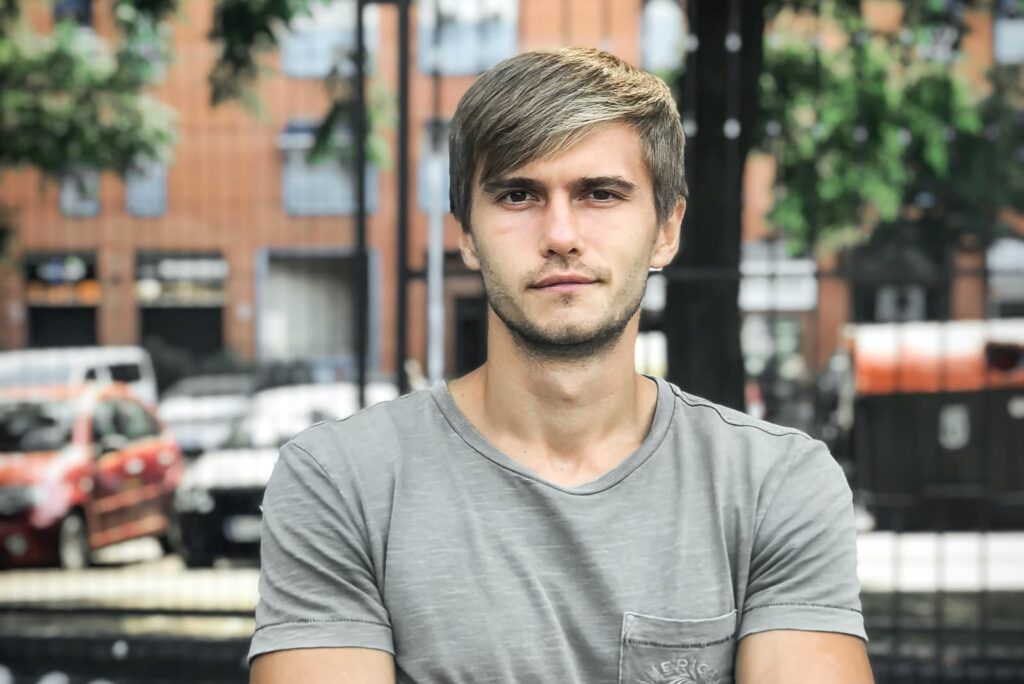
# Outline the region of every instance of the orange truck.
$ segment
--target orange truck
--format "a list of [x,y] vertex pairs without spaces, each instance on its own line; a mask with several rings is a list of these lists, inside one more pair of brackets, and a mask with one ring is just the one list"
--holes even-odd
[[891,529],[974,529],[1024,527],[1024,318],[852,325],[844,329],[843,346],[848,358],[846,377],[839,394],[837,417],[851,461],[855,496],[880,527]]

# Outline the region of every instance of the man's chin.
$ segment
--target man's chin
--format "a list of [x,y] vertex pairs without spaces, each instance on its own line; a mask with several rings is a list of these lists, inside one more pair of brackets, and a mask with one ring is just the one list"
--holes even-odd
[[533,354],[553,359],[579,359],[600,355],[615,346],[623,334],[623,328],[602,326],[560,326],[556,328],[542,328],[527,326],[509,326],[510,331],[520,347]]

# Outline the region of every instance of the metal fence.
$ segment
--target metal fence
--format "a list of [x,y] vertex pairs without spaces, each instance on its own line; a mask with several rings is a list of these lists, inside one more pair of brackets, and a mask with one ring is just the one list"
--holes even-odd
[[[821,339],[829,307],[847,306],[863,285],[872,287],[880,303],[879,286],[922,287],[897,272],[883,284],[875,278],[859,282],[843,272],[745,277],[733,270],[749,310],[744,313],[749,410],[768,419],[803,429],[827,442],[847,472],[858,503],[860,572],[871,656],[878,682],[1024,682],[1024,507],[1024,333],[1020,318],[853,324],[833,344]],[[244,658],[252,628],[258,570],[255,561],[219,561],[210,569],[189,569],[179,556],[165,556],[154,539],[123,544],[96,554],[99,566],[80,570],[32,569],[5,571],[0,580],[0,664],[14,673],[14,681],[245,681]],[[795,309],[757,308],[763,294],[794,289],[787,276],[814,290],[816,301]],[[950,271],[943,286],[929,289],[942,298],[992,274],[975,270]],[[658,349],[659,324],[656,295],[648,294],[640,345]],[[648,371],[660,364],[657,352],[639,356],[637,365]],[[823,301],[824,294],[839,287],[846,301]],[[669,274],[685,280],[696,294],[707,281]],[[54,672],[71,673],[71,680],[43,679]],[[210,518],[214,525],[224,525],[224,516]],[[247,500],[258,501],[258,487]]]
[[[832,266],[787,257],[770,243],[746,250],[736,269],[674,269],[653,276],[644,304],[637,366],[657,376],[668,372],[665,297],[682,283],[692,298],[723,282],[736,288],[743,346],[747,410],[756,416],[804,430],[827,443],[847,473],[858,504],[860,573],[871,657],[877,682],[1024,682],[1024,358],[1024,268],[961,267],[954,257],[923,272],[867,253],[859,264]],[[143,539],[100,551],[95,567],[74,570],[46,569],[4,570],[0,577],[0,682],[239,682],[247,680],[245,657],[254,624],[258,571],[257,561],[168,554],[155,539]],[[458,288],[448,376],[467,371],[485,359],[486,308],[478,277],[445,260],[445,251],[434,249],[424,262],[434,265],[432,287]],[[410,288],[427,285],[429,268],[410,268],[408,101],[400,100],[398,252],[397,286],[396,367],[415,355],[431,361],[428,349],[409,351]],[[260,485],[241,491],[193,490],[184,506],[222,533],[230,516],[258,516]],[[440,80],[445,59],[421,57],[436,87],[431,114],[437,131],[444,131]],[[366,252],[365,179],[356,173],[356,253]],[[368,295],[365,288],[357,299],[357,359],[366,359]],[[411,29],[407,15],[398,25],[400,62],[409,69]],[[614,1],[601,0],[601,40],[610,40]],[[425,30],[419,41],[441,55],[442,30]],[[572,41],[569,2],[563,0],[560,29],[564,43]],[[367,284],[367,259],[356,259],[356,283]],[[399,77],[399,93],[408,99],[408,71]]]

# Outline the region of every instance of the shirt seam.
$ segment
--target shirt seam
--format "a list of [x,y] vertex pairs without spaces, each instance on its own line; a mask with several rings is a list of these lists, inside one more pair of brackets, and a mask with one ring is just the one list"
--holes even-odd
[[862,614],[861,610],[844,606],[829,604],[822,604],[806,602],[773,602],[750,607],[744,609],[743,614],[745,615],[750,612],[764,608],[785,607],[798,607],[841,610],[851,612],[858,614]]
[[734,427],[747,428],[757,430],[773,437],[785,437],[794,436],[803,438],[805,440],[813,442],[813,438],[803,432],[796,430],[785,430],[781,432],[775,432],[751,423],[739,422],[731,420],[722,413],[717,406],[711,403],[703,401],[694,401],[680,389],[670,383],[670,388],[675,396],[689,406],[693,408],[702,408],[714,411],[724,423]]
[[392,629],[389,625],[372,621],[354,619],[334,618],[330,619],[309,619],[284,621],[260,625],[254,630],[254,634],[264,629],[275,627],[290,625],[331,624],[342,624],[346,623],[367,625],[371,626],[380,627],[390,631]]

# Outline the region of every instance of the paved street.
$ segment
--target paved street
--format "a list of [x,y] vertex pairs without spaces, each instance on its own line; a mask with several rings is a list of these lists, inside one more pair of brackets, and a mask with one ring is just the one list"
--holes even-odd
[[938,534],[873,532],[861,535],[858,540],[859,574],[864,591],[886,592],[897,590],[906,592],[957,591],[1024,591],[1024,532],[1002,532],[983,535],[962,532]]
[[[80,571],[48,569],[6,571],[0,574],[0,604],[35,603],[51,606],[112,607],[182,611],[193,610],[252,610],[257,600],[258,569],[252,565],[223,564],[211,569],[187,570],[176,556],[161,557],[155,542],[144,540],[106,550],[100,557],[101,566]],[[948,533],[944,534],[872,532],[859,536],[859,574],[865,591],[888,592],[897,589],[907,592],[956,591],[1024,591],[1024,533]]]

